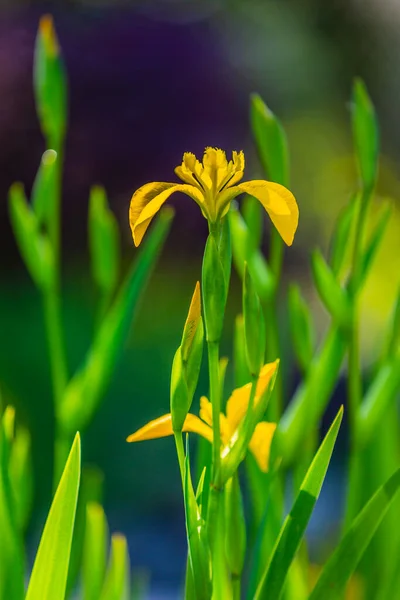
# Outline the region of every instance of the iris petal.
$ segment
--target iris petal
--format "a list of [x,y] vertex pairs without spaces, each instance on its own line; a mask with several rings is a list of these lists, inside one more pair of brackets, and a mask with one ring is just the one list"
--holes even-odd
[[[169,413],[151,421],[127,438],[127,442],[136,442],[165,437],[173,435],[172,420],[171,414]],[[197,433],[212,443],[212,429],[198,417],[189,413],[186,417],[182,431]]]
[[191,185],[160,182],[154,182],[146,184],[140,188],[133,194],[130,205],[129,217],[132,234],[135,245],[139,245],[152,219],[173,192],[181,192],[189,196],[197,202],[202,210],[203,196],[197,188]]
[[260,469],[264,472],[268,471],[270,452],[272,440],[277,426],[273,423],[263,421],[258,423],[255,429],[249,445],[249,449],[253,455]]
[[243,191],[257,198],[268,213],[272,221],[285,243],[290,246],[292,244],[298,223],[299,213],[297,204],[293,195],[288,189],[281,185],[273,182],[268,182],[260,180],[249,181],[236,186]]

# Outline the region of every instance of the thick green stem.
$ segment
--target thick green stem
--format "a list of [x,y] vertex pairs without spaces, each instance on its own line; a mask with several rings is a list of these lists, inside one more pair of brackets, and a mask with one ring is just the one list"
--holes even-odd
[[177,453],[180,471],[183,491],[184,491],[184,479],[185,459],[185,455],[183,443],[182,434],[181,432],[175,432],[174,435]]
[[240,600],[241,596],[241,580],[240,576],[233,576],[232,579],[232,599],[235,600]]
[[72,439],[64,435],[58,423],[58,413],[67,383],[67,369],[61,319],[60,274],[60,221],[61,187],[63,153],[61,145],[57,146],[50,144],[57,151],[57,158],[52,189],[53,196],[51,206],[52,210],[48,220],[48,234],[52,247],[54,259],[54,280],[52,286],[43,293],[43,307],[48,345],[52,382],[55,416],[56,421],[54,471],[53,484],[56,486],[69,452]]
[[43,298],[43,307],[48,344],[49,356],[52,380],[53,393],[56,411],[62,400],[67,381],[67,375],[63,339],[60,317],[60,297],[58,289],[54,288],[46,292]]
[[212,483],[213,486],[217,485],[220,474],[221,450],[220,418],[221,406],[219,375],[219,342],[210,341],[208,345],[209,382],[210,384],[210,400],[212,407],[213,441]]

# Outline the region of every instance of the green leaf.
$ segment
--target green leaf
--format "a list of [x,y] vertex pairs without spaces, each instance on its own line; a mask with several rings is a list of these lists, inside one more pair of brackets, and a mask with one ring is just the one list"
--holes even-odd
[[338,378],[346,347],[346,339],[340,329],[332,325],[311,365],[306,378],[297,389],[292,399],[280,420],[274,438],[274,443],[278,455],[282,460],[285,467],[297,461],[297,454],[302,444],[317,426],[324,412]]
[[56,183],[58,154],[55,150],[49,149],[42,156],[40,165],[36,176],[31,195],[32,207],[39,225],[45,226],[48,230],[53,217],[54,204],[53,200],[54,196],[54,187]]
[[104,475],[97,467],[93,467],[84,466],[82,470],[75,521],[75,525],[70,557],[67,585],[67,598],[72,593],[75,588],[77,580],[80,574],[82,563],[84,548],[86,520],[87,507],[88,503],[95,502],[101,502],[103,493]]
[[312,255],[312,269],[315,286],[324,305],[336,323],[346,330],[348,328],[351,316],[351,305],[345,289],[341,287],[335,276],[327,264],[324,258],[319,250],[315,250]]
[[357,419],[357,426],[355,430],[357,433],[357,443],[363,446],[369,442],[385,415],[390,406],[395,402],[400,386],[400,356],[395,356],[382,365],[369,387],[364,399],[358,410]]
[[27,526],[33,498],[33,478],[31,456],[31,441],[29,432],[25,427],[18,426],[10,449],[9,466],[10,480],[13,494],[18,530],[24,532]]
[[376,218],[377,223],[367,243],[361,259],[360,279],[356,283],[356,288],[360,290],[367,277],[377,253],[386,230],[392,211],[392,207],[388,204],[381,209],[381,214]]
[[287,186],[289,179],[289,160],[286,136],[283,128],[280,122],[263,101],[259,95],[253,94],[251,97],[250,120],[253,134],[262,166],[269,179],[277,183]]
[[258,296],[246,263],[245,264],[243,283],[243,312],[244,324],[245,344],[247,361],[250,373],[252,377],[257,377],[264,363],[265,350],[266,346],[266,337],[264,317],[260,301]]
[[136,307],[160,252],[170,227],[173,213],[169,208],[165,208],[160,213],[152,230],[146,239],[113,305],[104,319],[88,352],[83,366],[77,371],[68,384],[59,411],[58,417],[61,425],[66,432],[72,432],[78,427],[82,429],[90,420],[108,385],[125,340],[129,332],[129,327]]
[[260,248],[262,238],[264,211],[261,204],[255,197],[247,195],[245,197],[241,202],[243,217],[249,231],[249,235],[247,237],[247,242],[248,246],[246,249],[246,255],[251,254]]
[[250,230],[248,228],[238,209],[232,204],[228,216],[231,230],[233,257],[234,265],[239,275],[243,280],[244,272],[244,263],[247,262],[248,268],[261,302],[268,302],[273,295],[276,287],[275,278],[267,262],[260,251],[253,248]]
[[391,504],[400,486],[400,469],[398,469],[372,497],[367,504],[353,522],[341,542],[332,555],[325,566],[308,600],[335,600],[342,597],[347,583],[355,570],[369,543]]
[[185,515],[189,560],[188,561],[192,576],[191,577],[190,586],[195,595],[196,600],[209,600],[211,596],[210,552],[208,542],[204,521],[197,503],[193,487],[190,471],[189,453],[187,444],[184,473],[184,493]]
[[98,600],[102,589],[105,575],[108,540],[108,528],[106,518],[102,506],[95,502],[89,502],[86,507],[86,520],[82,569],[82,596],[83,600]]
[[340,214],[336,222],[332,238],[330,252],[330,263],[332,271],[336,278],[339,274],[344,265],[347,254],[351,245],[350,240],[354,216],[356,215],[357,197],[353,197],[350,201],[344,208]]
[[374,108],[369,96],[364,82],[360,79],[356,79],[353,86],[352,117],[352,123],[354,143],[361,179],[365,189],[370,190],[373,188],[376,178],[378,159],[378,150],[379,138],[378,127]]
[[200,371],[203,349],[204,330],[201,315],[201,299],[199,282],[197,282],[192,298],[184,328],[181,344],[174,357],[171,376],[170,397],[170,401],[173,431],[177,432],[181,431],[185,420],[191,406],[194,394],[196,389]]
[[207,240],[203,258],[202,277],[202,287],[204,318],[206,333],[206,338],[208,342],[216,342],[220,340],[223,324],[227,294],[227,290],[225,278],[225,273],[215,238],[211,233]]
[[278,600],[281,596],[288,571],[302,539],[316,502],[319,496],[331,457],[343,415],[343,407],[341,407],[334,421],[320,446],[308,470],[291,511],[285,520],[276,543],[270,562],[266,569],[257,589],[255,600],[260,600],[264,598],[271,598]]
[[236,473],[227,483],[225,487],[225,513],[224,517],[225,535],[225,551],[230,571],[234,578],[240,578],[243,570],[246,551],[246,526],[243,503],[238,474]]
[[26,600],[64,600],[65,594],[77,502],[80,479],[80,470],[81,450],[80,437],[77,433],[50,509],[41,538],[29,584]]
[[89,242],[91,258],[92,271],[94,280],[100,289],[105,294],[112,294],[116,286],[119,274],[120,252],[120,244],[118,224],[114,215],[108,206],[105,189],[95,185],[91,190],[89,202],[89,219],[88,223],[89,233]]
[[26,199],[22,184],[15,184],[10,188],[9,195],[9,201],[10,219],[18,247],[27,269],[36,286],[42,290],[46,290],[51,287],[54,282],[55,270],[53,251],[49,240],[46,234],[40,232],[38,221],[35,214],[30,208]]
[[400,293],[398,293],[393,309],[392,313],[391,318],[388,325],[385,337],[384,349],[382,358],[382,362],[384,362],[395,354],[400,350]]
[[111,553],[107,572],[102,592],[99,596],[100,600],[129,600],[130,596],[130,563],[126,538],[120,534],[113,534],[111,540]]
[[241,314],[235,318],[234,343],[234,376],[235,388],[241,387],[250,381],[251,378],[246,357],[246,353],[244,331],[244,322],[243,315]]
[[24,567],[23,542],[17,520],[17,512],[13,497],[12,485],[10,479],[10,454],[12,450],[12,443],[10,425],[14,418],[14,411],[13,407],[7,407],[0,423],[0,530],[1,534],[0,553],[0,599],[21,600],[24,596]]
[[312,361],[314,350],[314,345],[315,333],[313,328],[312,317],[311,313],[307,305],[302,296],[300,289],[296,284],[289,287],[288,298],[289,322],[292,342],[294,351],[298,362],[303,372],[306,373]]
[[34,66],[34,86],[36,106],[43,134],[46,138],[48,147],[58,150],[64,139],[67,121],[67,86],[66,75],[58,41],[55,33],[53,21],[49,14],[41,18],[35,47]]

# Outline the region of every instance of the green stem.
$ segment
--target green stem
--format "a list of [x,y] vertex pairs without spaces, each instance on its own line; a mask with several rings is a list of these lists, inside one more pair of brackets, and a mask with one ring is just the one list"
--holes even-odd
[[210,400],[212,407],[213,442],[212,483],[214,486],[218,483],[218,479],[220,474],[221,450],[220,418],[221,406],[219,375],[219,342],[209,341],[208,346],[209,381],[210,383]]
[[235,600],[240,600],[241,596],[241,580],[240,576],[233,576],[232,579],[232,599]]
[[43,307],[48,344],[54,401],[56,408],[60,405],[67,382],[67,374],[64,349],[62,330],[60,320],[60,296],[57,288],[52,288],[43,295]]
[[[269,259],[268,261],[274,277],[274,290],[272,296],[269,301],[265,306],[265,314],[267,331],[266,358],[267,361],[272,361],[281,356],[280,348],[277,304],[278,306],[278,295],[283,264],[284,252],[284,244],[277,230],[274,227],[271,232]],[[283,410],[283,395],[284,395],[282,374],[280,369],[278,374],[273,395],[272,395],[268,409],[268,417],[271,421],[278,422]]]
[[57,485],[59,476],[62,472],[70,447],[71,440],[63,434],[58,423],[58,413],[67,383],[67,367],[61,320],[60,273],[60,216],[61,194],[62,166],[63,157],[62,144],[56,145],[48,144],[57,151],[57,161],[54,176],[53,187],[52,210],[48,223],[48,232],[54,255],[54,267],[55,271],[53,285],[43,293],[43,307],[48,344],[51,373],[56,424],[55,455],[53,484]]
[[182,488],[184,488],[184,479],[185,459],[185,455],[183,441],[181,432],[174,432],[174,435],[177,453],[180,471],[182,483]]

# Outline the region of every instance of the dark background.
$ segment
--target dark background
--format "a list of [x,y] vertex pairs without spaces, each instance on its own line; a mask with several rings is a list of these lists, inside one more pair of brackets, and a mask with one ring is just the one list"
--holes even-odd
[[[39,18],[48,11],[53,15],[69,76],[69,122],[63,186],[63,315],[71,373],[80,364],[92,336],[97,293],[88,276],[87,209],[89,190],[94,182],[105,186],[121,229],[124,265],[134,256],[127,215],[132,191],[149,180],[175,180],[173,170],[186,150],[200,154],[207,145],[246,151],[246,178],[262,176],[251,140],[248,119],[249,95],[256,90],[285,124],[291,150],[292,186],[300,207],[300,224],[294,245],[286,254],[285,281],[298,280],[313,306],[320,333],[327,320],[309,284],[308,254],[316,244],[326,249],[335,216],[348,199],[357,179],[352,151],[349,102],[354,75],[364,77],[380,118],[382,152],[378,196],[394,198],[396,211],[364,296],[363,358],[367,367],[381,339],[382,329],[399,284],[399,186],[397,165],[400,153],[400,121],[398,114],[400,83],[400,4],[393,0],[344,1],[290,0],[115,2],[2,2],[0,10],[0,383],[5,401],[16,404],[19,416],[32,430],[36,486],[34,523],[40,523],[51,491],[53,428],[48,362],[40,299],[20,259],[9,223],[7,197],[9,186],[18,179],[30,190],[44,147],[36,116],[32,88],[33,49]],[[83,439],[84,462],[97,464],[105,473],[105,505],[112,529],[122,529],[129,537],[133,566],[150,570],[155,586],[173,590],[179,583],[185,559],[185,540],[179,478],[172,439],[129,447],[124,437],[147,421],[168,411],[169,372],[195,282],[199,277],[207,225],[196,205],[185,197],[175,197],[176,218],[161,259],[147,289],[109,391]],[[332,505],[336,479],[332,468],[314,523],[320,534],[339,515]],[[229,354],[233,317],[240,309],[240,288],[234,277],[222,351]],[[297,379],[287,352],[288,390]],[[281,304],[281,331],[287,331],[285,307]],[[204,394],[208,386],[204,372],[199,389]]]

